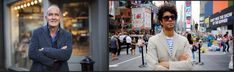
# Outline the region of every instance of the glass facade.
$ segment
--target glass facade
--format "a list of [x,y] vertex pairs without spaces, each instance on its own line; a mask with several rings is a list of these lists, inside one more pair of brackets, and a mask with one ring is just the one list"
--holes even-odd
[[28,54],[29,43],[31,36],[32,31],[37,28],[43,25],[43,9],[42,5],[41,0],[37,0],[33,1],[29,0],[24,0],[26,1],[19,1],[15,3],[10,6],[10,19],[11,27],[10,25],[11,31],[11,47],[13,52],[12,53],[13,56],[12,57],[13,61],[12,59],[13,66],[18,67],[29,69],[31,65],[32,61],[29,59]]
[[[44,10],[48,10],[42,8],[46,8],[42,6],[47,6],[48,5],[43,5],[43,3],[48,4],[44,2],[41,2],[44,0],[24,0],[22,1],[17,1],[9,5],[10,13],[9,12],[10,17],[10,34],[11,42],[10,40],[11,48],[11,63],[12,63],[11,67],[22,68],[29,69],[31,66],[32,62],[33,61],[29,59],[28,54],[29,43],[31,36],[33,30],[45,24],[46,23],[43,23],[44,18],[43,13],[44,15]],[[57,4],[61,9],[62,14],[63,18],[61,25],[64,29],[71,33],[73,38],[73,50],[71,59],[75,59],[81,56],[89,56],[89,18],[89,14],[88,2],[69,1],[55,1],[60,3],[54,3],[54,0],[48,0],[49,4],[48,6],[51,4]],[[78,63],[75,65],[79,65],[79,61],[71,60],[71,63],[69,61],[69,64],[73,63]]]
[[54,0],[50,0],[48,1],[52,4],[57,4],[60,8],[62,12],[63,18],[62,27],[66,30],[72,34],[73,40],[73,50],[72,55],[73,57],[84,56],[88,56],[89,54],[90,47],[89,42],[89,9],[89,3],[88,1],[70,0],[64,0],[60,1]]
[[88,9],[88,3],[86,2],[66,2],[62,5],[63,7],[63,15],[64,29],[65,29],[70,32],[71,32],[73,39],[73,49],[72,56],[88,56],[89,54],[89,27],[88,12],[89,14]]
[[[102,32],[107,28],[98,28],[107,26],[105,21],[96,20],[101,17],[99,17],[99,15],[103,16],[106,14],[104,9],[102,5],[107,5],[103,1],[95,0],[97,1],[75,0],[2,0],[4,1],[3,5],[4,11],[4,24],[3,22],[4,30],[4,47],[5,51],[4,55],[6,59],[4,60],[6,61],[4,65],[7,69],[15,71],[27,71],[30,69],[32,62],[33,61],[29,59],[28,54],[29,44],[32,33],[33,30],[42,26],[46,24],[44,17],[46,14],[47,9],[51,4],[55,4],[58,5],[61,10],[62,18],[61,23],[61,27],[63,28],[72,34],[73,40],[73,50],[71,58],[68,61],[68,63],[70,71],[79,71],[81,70],[81,66],[80,61],[84,59],[86,57],[84,56],[89,56],[93,58],[93,59],[96,63],[96,65],[100,65],[99,63],[105,64],[106,60],[101,60],[106,57],[101,57],[101,59],[99,59],[101,55],[105,55],[105,51],[103,52],[96,52],[98,48],[98,50],[106,49],[105,44],[105,43],[96,45],[96,42],[101,40],[105,41],[105,32]],[[90,40],[91,36],[93,38],[91,39],[99,38],[100,40],[94,41]],[[102,12],[98,12],[100,8],[103,8]],[[104,16],[100,18],[105,20],[106,20]],[[92,47],[96,47],[93,50]],[[91,25],[90,23],[95,23]],[[91,30],[93,34],[91,35]],[[99,68],[101,67],[97,68],[95,69],[101,69]]]

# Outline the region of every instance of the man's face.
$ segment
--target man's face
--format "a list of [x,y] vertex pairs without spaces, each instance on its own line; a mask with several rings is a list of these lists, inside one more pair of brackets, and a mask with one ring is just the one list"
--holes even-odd
[[60,17],[61,19],[59,12],[60,14],[60,12],[59,8],[55,7],[50,7],[50,9],[48,9],[48,16],[47,14],[46,18],[48,22],[49,26],[55,27],[59,25],[60,21]]
[[169,12],[169,11],[165,11],[167,12],[164,12],[162,19],[163,20],[159,22],[163,25],[163,28],[171,30],[173,30],[173,29],[175,25],[175,19],[176,19],[175,15]]

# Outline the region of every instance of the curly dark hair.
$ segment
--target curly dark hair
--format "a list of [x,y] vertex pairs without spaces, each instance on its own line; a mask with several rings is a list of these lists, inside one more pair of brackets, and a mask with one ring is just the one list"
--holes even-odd
[[162,21],[163,14],[167,11],[168,11],[173,14],[175,15],[175,21],[177,18],[177,13],[175,5],[170,3],[166,3],[168,4],[165,4],[159,7],[158,14],[157,12],[158,20],[161,21]]

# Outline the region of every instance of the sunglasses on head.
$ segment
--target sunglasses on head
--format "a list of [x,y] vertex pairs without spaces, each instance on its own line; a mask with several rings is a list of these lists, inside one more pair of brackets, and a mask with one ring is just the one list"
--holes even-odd
[[167,21],[169,21],[170,17],[172,19],[170,20],[175,20],[175,16],[173,15],[169,16],[163,16],[162,18]]

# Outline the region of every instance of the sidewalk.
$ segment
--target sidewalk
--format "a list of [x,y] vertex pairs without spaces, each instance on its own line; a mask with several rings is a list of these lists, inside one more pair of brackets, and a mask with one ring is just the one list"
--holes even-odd
[[[207,49],[206,53],[201,53],[201,62],[205,63],[202,65],[195,65],[194,63],[194,67],[193,69],[194,71],[199,70],[197,71],[204,70],[212,70],[229,71],[228,66],[230,59],[230,53],[223,54],[225,53],[218,51],[215,52],[211,51],[209,51]],[[141,55],[138,50],[138,48],[136,48],[136,54],[135,56],[131,55],[126,55],[126,51],[125,50],[121,51],[121,55],[119,56],[119,60],[113,61],[109,60],[109,70],[119,70],[123,71],[128,70],[126,71],[133,70],[131,71],[140,70],[146,70],[146,71],[150,69],[147,66],[143,68],[138,67],[142,64]],[[196,62],[198,62],[198,56],[196,56]],[[204,43],[203,46],[206,46]],[[195,54],[198,55],[198,53]],[[145,49],[144,50],[145,52]]]
[[[141,53],[140,53],[138,48],[136,48],[136,55],[131,55],[130,53],[130,49],[129,51],[129,55],[126,54],[126,49],[123,49],[120,54],[121,55],[117,57],[120,59],[113,61],[111,61],[111,56],[109,53],[109,70],[112,71],[118,71],[116,70],[120,71],[121,69],[121,71],[136,70],[149,70],[147,66],[143,68],[139,68],[140,65],[142,65],[142,60]],[[144,56],[145,54],[145,48],[144,50]]]
[[[205,63],[202,65],[194,65],[194,69],[192,70],[220,70],[224,71],[223,70],[227,71],[229,70],[228,67],[230,59],[230,54],[228,53],[224,54],[223,52],[214,52],[208,51],[205,53],[201,54],[201,62]],[[198,62],[198,58],[197,57],[196,62]]]

